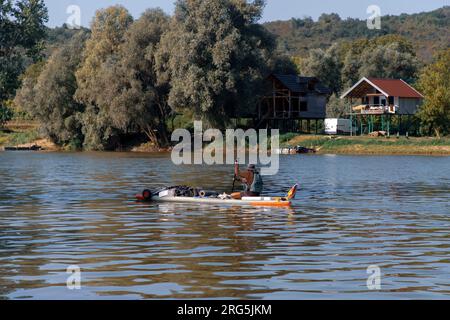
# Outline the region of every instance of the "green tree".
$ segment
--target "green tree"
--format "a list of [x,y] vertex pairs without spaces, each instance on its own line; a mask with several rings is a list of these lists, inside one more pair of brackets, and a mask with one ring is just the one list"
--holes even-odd
[[80,115],[84,110],[84,106],[76,102],[73,97],[77,88],[75,76],[75,72],[80,64],[85,43],[88,37],[86,32],[81,31],[74,36],[70,42],[55,51],[44,66],[34,65],[28,69],[24,77],[22,87],[17,93],[15,100],[15,104],[22,110],[26,111],[36,120],[40,123],[41,131],[54,142],[60,145],[64,145],[69,144],[75,147],[80,147],[83,140],[81,129]]
[[77,85],[77,90],[75,94],[76,101],[86,106],[86,110],[82,115],[81,120],[83,124],[83,133],[85,137],[84,146],[87,149],[95,149],[100,150],[107,149],[111,149],[119,143],[122,131],[114,125],[114,120],[110,115],[115,111],[111,109],[111,94],[106,94],[111,88],[108,75],[113,70],[120,59],[119,54],[120,46],[125,42],[125,33],[133,21],[132,17],[124,7],[120,6],[113,6],[97,11],[96,15],[91,27],[91,37],[87,42],[84,54],[84,59],[81,66],[76,73]]
[[102,74],[107,78],[101,81],[109,84],[109,89],[96,95],[105,95],[104,100],[110,101],[108,110],[113,126],[121,130],[125,133],[144,132],[152,143],[158,146],[167,146],[169,142],[166,124],[167,119],[171,111],[167,104],[168,84],[157,85],[157,79],[155,69],[155,54],[163,32],[167,29],[169,18],[161,9],[148,10],[137,20],[131,25],[125,35],[123,44],[119,48],[117,63],[111,67],[110,72]]
[[268,66],[268,70],[273,73],[284,74],[298,74],[299,72],[297,64],[297,60],[284,54],[275,54],[268,60],[267,64]]
[[425,97],[424,103],[420,110],[418,115],[421,120],[422,124],[428,127],[430,131],[434,130],[435,135],[439,137],[450,132],[450,48],[438,54],[435,62],[425,68],[421,74],[419,81],[419,87],[422,91]]
[[[400,78],[408,82],[413,82],[415,81],[419,64],[412,46],[408,41],[403,38],[398,36],[389,35],[371,39],[361,39],[351,42],[335,43],[326,50],[320,49],[312,49],[308,57],[299,61],[299,68],[301,73],[306,75],[318,77],[324,84],[331,89],[333,93],[338,94],[345,88],[351,86],[362,77],[395,78]],[[330,18],[337,18],[332,15]]]
[[412,44],[403,37],[392,35],[388,35],[369,40],[367,39],[358,40],[346,45],[348,49],[343,58],[343,65],[341,73],[341,82],[344,87],[350,87],[358,80],[363,77],[392,78],[399,78],[409,82],[414,82],[417,77],[417,72],[420,65],[413,48]]
[[35,62],[43,57],[41,54],[44,48],[44,43],[47,28],[44,23],[48,21],[48,11],[43,0],[21,0],[16,2],[16,10],[14,11],[15,21],[18,25],[18,31],[20,35],[18,39],[19,45],[26,49],[27,55]]
[[19,76],[23,73],[28,63],[36,62],[41,58],[41,54],[43,47],[43,40],[45,37],[45,24],[48,20],[48,14],[43,0],[22,0],[13,2],[10,0],[0,0],[0,104],[5,100],[12,97],[20,84]]
[[327,104],[326,115],[329,118],[342,118],[342,117],[347,115],[351,110],[348,104],[335,93],[333,93],[330,98]]
[[0,105],[0,128],[7,122],[12,119],[13,115],[13,113],[11,109],[6,106]]
[[42,60],[29,66],[21,76],[20,75],[21,87],[16,91],[16,95],[13,101],[13,108],[15,116],[24,119],[30,118],[34,117],[28,112],[30,104],[34,104],[35,95],[34,88],[42,71],[46,65],[46,61]]
[[265,2],[261,1],[248,2],[243,0],[177,0],[175,14],[171,22],[169,31],[162,37],[160,48],[156,56],[156,61],[160,83],[170,83],[169,104],[172,108],[180,112],[187,109],[193,110],[196,117],[201,118],[218,127],[224,126],[229,118],[241,112],[247,112],[256,106],[261,83],[268,71],[267,65],[275,48],[274,38],[256,21],[260,19]]
[[393,43],[382,46],[378,46],[371,50],[367,50],[360,56],[361,66],[359,70],[359,76],[362,77],[397,78],[402,79],[410,83],[415,81],[417,74],[419,64],[413,52],[407,51],[402,48],[401,44],[397,43]]
[[[300,67],[302,75],[313,76],[319,78],[324,85],[331,89],[333,93],[338,93],[342,90],[341,77],[341,72],[343,65],[341,56],[340,47],[338,44],[334,44],[326,50],[316,49],[311,50],[309,58],[303,61]],[[334,18],[332,14],[329,18]]]

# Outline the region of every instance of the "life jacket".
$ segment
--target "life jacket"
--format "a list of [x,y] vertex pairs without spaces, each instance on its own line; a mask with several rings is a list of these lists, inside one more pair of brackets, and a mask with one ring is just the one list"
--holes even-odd
[[263,192],[263,181],[262,177],[258,171],[254,171],[256,172],[253,172],[253,181],[249,188],[248,184],[244,186],[245,191],[248,192],[257,193],[259,194]]

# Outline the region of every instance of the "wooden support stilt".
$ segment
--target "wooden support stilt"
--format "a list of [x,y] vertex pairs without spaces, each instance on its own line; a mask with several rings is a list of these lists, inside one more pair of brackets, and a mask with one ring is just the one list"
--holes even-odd
[[289,103],[288,110],[288,117],[290,120],[292,113],[292,106],[291,91],[289,91],[289,95],[288,102]]
[[276,92],[275,83],[273,83],[273,106],[274,118],[276,118]]
[[353,134],[353,117],[351,113],[350,116],[350,125],[351,123],[350,130],[350,136],[354,135]]
[[363,136],[363,118],[361,115],[360,120],[361,132],[361,136]]
[[391,118],[389,114],[387,117],[387,134],[389,138],[390,136],[390,123],[391,119],[389,118]]

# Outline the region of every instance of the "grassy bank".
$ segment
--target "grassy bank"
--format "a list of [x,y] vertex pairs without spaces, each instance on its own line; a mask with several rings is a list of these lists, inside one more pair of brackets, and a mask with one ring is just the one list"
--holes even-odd
[[0,129],[0,151],[5,147],[29,147],[35,145],[41,146],[42,150],[53,151],[59,150],[59,148],[51,142],[40,135],[37,124],[33,122],[29,121],[13,121],[8,123],[4,128]]
[[[318,154],[361,154],[374,155],[378,154],[383,155],[450,155],[450,137],[445,137],[440,139],[428,137],[411,137],[408,139],[404,137],[397,138],[396,136],[386,137],[371,137],[365,136],[361,137],[312,135],[301,135],[289,133],[281,136],[281,146],[301,146],[316,149]],[[0,149],[7,146],[39,145],[45,150],[52,151],[56,151],[61,149],[39,135],[37,126],[26,124],[15,124],[9,126],[4,130],[0,130]],[[151,145],[146,144],[139,147],[135,147],[132,151],[148,152],[150,150],[155,151]]]
[[297,135],[288,139],[283,145],[296,146],[298,145],[316,149],[319,154],[382,154],[405,155],[450,155],[450,138],[440,138],[442,139],[423,137],[420,138],[412,137],[408,139],[405,137],[367,137],[369,136],[357,137],[339,136],[335,137],[323,136]]
[[33,129],[25,129],[27,130],[19,131],[0,131],[0,145],[1,147],[10,146],[16,146],[31,143],[39,139],[39,135],[37,131]]

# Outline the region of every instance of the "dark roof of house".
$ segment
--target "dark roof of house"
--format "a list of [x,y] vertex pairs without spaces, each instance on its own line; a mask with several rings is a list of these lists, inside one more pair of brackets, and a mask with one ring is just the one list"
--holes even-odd
[[314,90],[321,94],[329,94],[331,91],[320,83],[320,80],[314,77],[307,77],[295,75],[271,74],[278,80],[287,88],[292,92],[299,93],[304,93],[308,92],[308,83],[315,82],[316,84]]
[[423,95],[421,94],[411,86],[402,80],[400,79],[390,79],[370,78],[366,78],[371,82],[379,88],[390,96],[400,97],[407,98],[423,98]]

